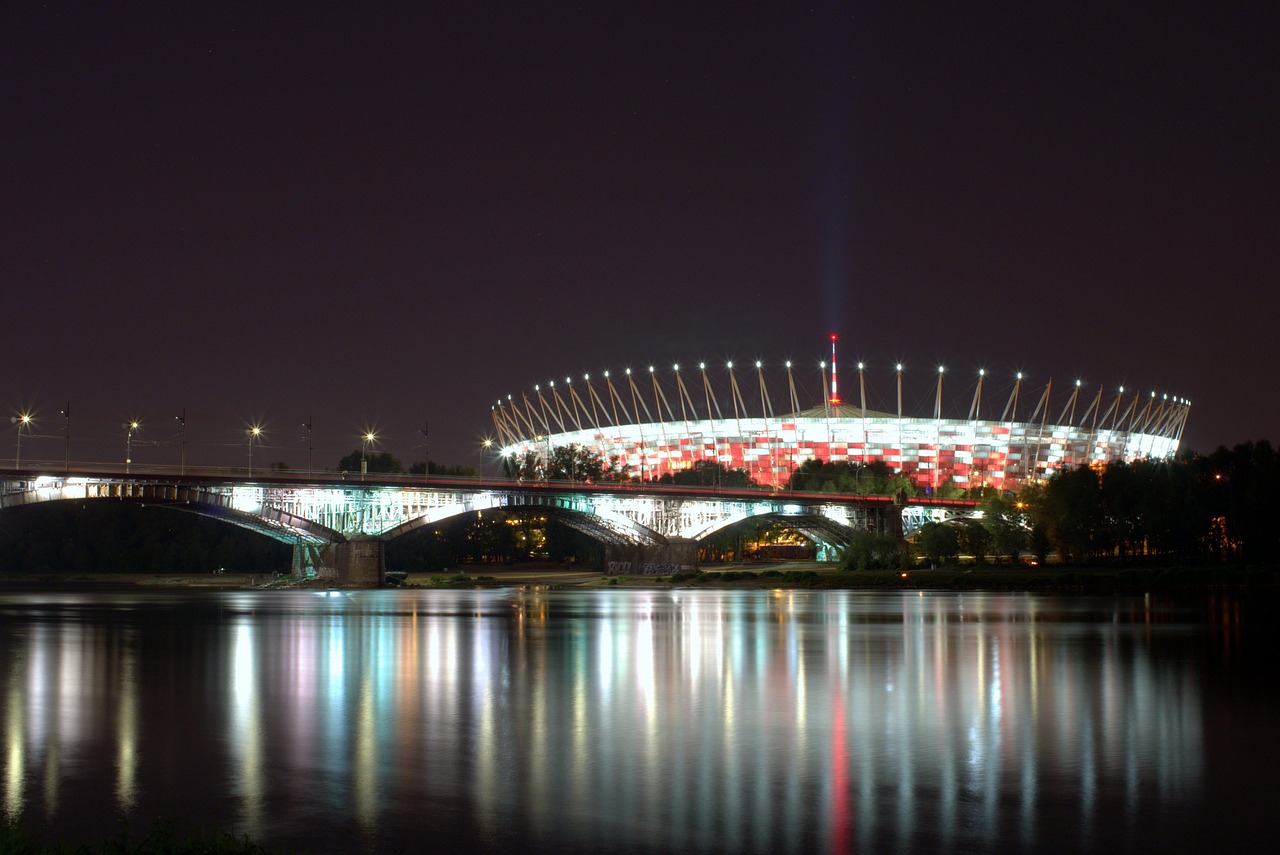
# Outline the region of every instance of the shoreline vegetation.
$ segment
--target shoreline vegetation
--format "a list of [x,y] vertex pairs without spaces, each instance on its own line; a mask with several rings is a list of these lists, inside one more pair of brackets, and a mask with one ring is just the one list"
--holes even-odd
[[[1158,589],[1203,589],[1226,588],[1275,589],[1280,586],[1280,566],[1231,564],[1190,566],[1117,564],[1094,566],[1055,565],[1041,566],[989,563],[895,570],[841,570],[838,564],[812,561],[706,564],[697,571],[660,576],[606,575],[599,571],[533,562],[511,566],[469,565],[439,573],[410,573],[396,589],[532,588],[537,589],[627,589],[662,588],[856,590],[1026,591],[1103,593]],[[268,574],[204,573],[133,574],[125,573],[0,574],[0,590],[82,590],[131,588],[277,590],[328,590],[340,587],[326,581]]]

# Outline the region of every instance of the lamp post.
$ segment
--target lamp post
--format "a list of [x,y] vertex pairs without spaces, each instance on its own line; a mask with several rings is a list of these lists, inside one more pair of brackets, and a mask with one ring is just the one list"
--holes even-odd
[[65,423],[64,427],[65,441],[65,471],[69,473],[70,465],[70,443],[71,439],[70,428],[71,411],[70,402],[68,401],[65,407],[61,412],[64,417]]
[[20,455],[21,436],[24,428],[29,426],[31,422],[31,417],[29,413],[24,413],[18,416],[12,417],[10,422],[16,424],[15,468],[17,469],[21,468]]
[[251,479],[253,475],[253,447],[255,439],[261,438],[262,428],[258,425],[252,425],[247,429],[248,457],[248,475]]
[[424,427],[420,432],[424,437],[424,480],[428,480],[430,475],[429,464],[429,421],[424,423]]
[[477,471],[477,478],[483,478],[483,468],[486,456],[489,452],[492,446],[493,442],[491,438],[485,438],[481,444],[479,464]]
[[130,473],[131,458],[132,434],[141,427],[137,420],[132,420],[125,424],[126,434],[126,474]]
[[371,431],[367,431],[362,438],[361,475],[361,481],[365,481],[365,476],[367,472],[367,452],[369,445],[376,440],[376,435]]
[[313,477],[313,452],[312,433],[313,419],[310,415],[307,421],[302,425],[307,431],[308,453],[308,477]]
[[180,428],[180,475],[185,475],[185,455],[186,433],[186,416],[184,407],[179,415],[174,418],[179,422]]

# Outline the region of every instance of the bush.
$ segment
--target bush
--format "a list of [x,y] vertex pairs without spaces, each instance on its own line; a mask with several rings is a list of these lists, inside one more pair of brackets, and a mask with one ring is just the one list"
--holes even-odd
[[858,531],[853,537],[842,555],[841,570],[891,569],[901,566],[905,555],[902,542],[894,535],[869,531]]
[[[431,584],[439,585],[451,585],[471,582],[471,578],[464,573],[460,573],[449,576],[437,574],[430,577]],[[476,581],[496,581],[491,577],[477,577]]]

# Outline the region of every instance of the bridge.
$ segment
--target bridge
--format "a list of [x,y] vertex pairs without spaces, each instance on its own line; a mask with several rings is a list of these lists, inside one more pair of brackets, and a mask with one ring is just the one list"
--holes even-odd
[[293,573],[329,579],[337,583],[377,585],[385,579],[384,544],[389,540],[454,517],[491,510],[548,516],[605,544],[610,572],[661,575],[696,567],[698,541],[749,517],[778,519],[826,549],[845,547],[860,529],[901,534],[926,521],[971,511],[976,502],[912,499],[901,505],[889,497],[624,483],[532,482],[518,480],[326,473],[308,475],[274,472],[267,476],[249,478],[226,474],[156,469],[138,474],[68,468],[64,471],[0,470],[0,509],[48,502],[111,499],[174,507],[230,522],[293,545]]

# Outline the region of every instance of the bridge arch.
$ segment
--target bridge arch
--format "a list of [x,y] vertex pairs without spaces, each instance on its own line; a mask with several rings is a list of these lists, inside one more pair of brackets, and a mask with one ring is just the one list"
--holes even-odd
[[413,532],[423,527],[471,513],[495,510],[511,513],[536,512],[553,518],[569,527],[603,543],[617,545],[658,545],[666,542],[666,538],[646,526],[619,514],[604,512],[584,497],[567,494],[533,495],[513,493],[484,493],[472,495],[455,505],[436,508],[415,517],[383,533],[379,539],[390,540]]
[[800,504],[782,501],[761,501],[752,503],[739,503],[731,511],[716,519],[709,520],[689,535],[700,542],[724,529],[752,519],[780,521],[814,542],[837,548],[846,547],[859,530],[880,530],[900,533],[901,529],[893,506],[877,506],[853,508],[843,505]]
[[25,489],[0,495],[0,509],[58,502],[94,501],[108,499],[180,510],[227,522],[285,543],[329,544],[346,542],[347,538],[340,532],[282,509],[253,503],[235,491],[214,490],[200,485],[42,477],[37,477]]

